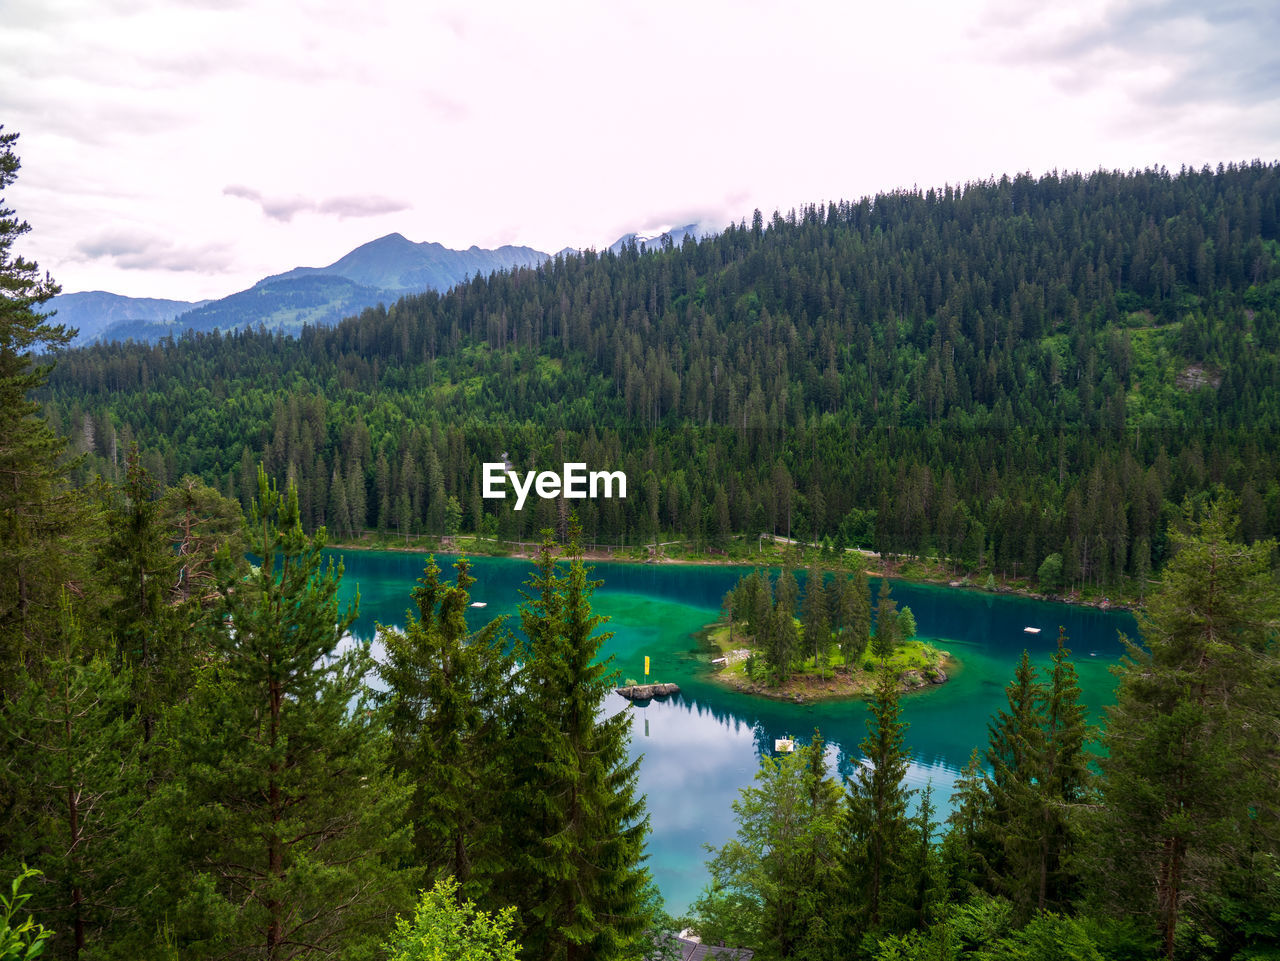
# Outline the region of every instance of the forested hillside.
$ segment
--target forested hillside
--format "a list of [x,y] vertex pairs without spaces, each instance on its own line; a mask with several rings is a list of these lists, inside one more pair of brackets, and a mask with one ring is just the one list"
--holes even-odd
[[[1022,180],[817,209],[654,252],[568,258],[400,304],[294,340],[264,334],[63,352],[71,333],[38,313],[58,287],[12,247],[29,228],[0,200],[0,877],[0,956],[33,959],[420,958],[628,961],[673,954],[672,928],[644,862],[649,821],[628,744],[630,715],[604,709],[614,683],[577,522],[541,543],[515,623],[469,627],[471,565],[459,558],[450,581],[429,558],[403,629],[381,627],[382,661],[345,636],[357,612],[338,603],[341,571],[303,524],[438,531],[463,523],[521,531],[564,516],[555,501],[522,515],[482,513],[477,464],[505,453],[522,466],[573,456],[634,474],[636,496],[584,512],[593,536],[651,535],[666,526],[721,545],[736,531],[788,531],[1002,566],[1063,555],[1057,576],[1106,585],[1169,558],[1120,666],[1104,732],[1091,730],[1064,634],[1042,674],[1025,653],[940,825],[929,788],[915,799],[889,641],[912,634],[882,579],[872,632],[865,577],[825,590],[824,575],[749,578],[729,599],[761,644],[777,628],[767,667],[785,675],[799,650],[872,650],[878,676],[857,770],[841,784],[830,774],[821,732],[785,760],[762,756],[759,776],[732,806],[736,835],[711,852],[710,881],[687,919],[706,941],[750,945],[762,961],[1083,959],[1261,961],[1280,945],[1280,674],[1275,524],[1279,312],[1276,167]],[[0,131],[0,190],[17,177],[16,134]],[[86,456],[67,459],[57,421]],[[55,380],[33,353],[59,353]]]
[[421,296],[292,338],[256,333],[82,349],[61,354],[45,395],[54,425],[88,456],[80,472],[119,475],[125,446],[137,440],[149,471],[163,484],[191,472],[247,504],[259,460],[272,475],[298,479],[305,523],[344,535],[359,529],[440,533],[459,515],[462,527],[524,538],[565,518],[555,503],[536,501],[520,513],[480,497],[480,464],[505,452],[520,470],[572,459],[629,473],[628,500],[586,502],[581,514],[589,541],[632,541],[670,531],[716,548],[736,533],[771,532],[914,555],[935,553],[959,566],[1026,575],[1060,553],[1064,586],[1109,587],[1162,566],[1168,523],[1182,501],[1222,484],[1239,497],[1243,536],[1249,541],[1280,531],[1280,485],[1274,468],[1280,443],[1280,169],[1257,163],[1196,171],[1030,175],[802,208],[730,227],[717,237],[653,250],[571,256]]

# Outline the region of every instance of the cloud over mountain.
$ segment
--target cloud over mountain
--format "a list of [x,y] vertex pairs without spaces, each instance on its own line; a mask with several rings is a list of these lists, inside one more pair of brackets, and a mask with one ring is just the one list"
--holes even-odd
[[407,210],[409,205],[400,201],[377,195],[355,195],[337,196],[316,200],[300,196],[284,197],[268,196],[253,188],[239,184],[225,186],[222,194],[251,201],[259,206],[263,214],[270,219],[287,222],[299,213],[312,212],[344,218],[372,217]]

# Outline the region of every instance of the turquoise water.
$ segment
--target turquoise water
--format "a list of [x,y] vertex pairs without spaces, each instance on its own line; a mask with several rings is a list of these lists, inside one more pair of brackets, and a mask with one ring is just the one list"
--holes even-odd
[[[676,682],[683,691],[673,700],[630,708],[621,697],[611,696],[609,711],[632,711],[632,753],[642,755],[640,782],[650,813],[649,866],[673,914],[683,912],[706,883],[704,844],[720,845],[734,833],[731,804],[754,777],[760,755],[771,751],[774,739],[792,734],[807,741],[817,726],[828,743],[831,763],[847,776],[859,758],[857,745],[865,735],[867,712],[862,701],[785,703],[725,690],[707,679],[707,654],[697,650],[692,634],[718,617],[723,596],[749,568],[679,565],[600,564],[594,576],[604,581],[592,601],[595,612],[608,616],[614,636],[604,648],[624,678],[643,679],[644,656],[651,657],[651,680]],[[988,718],[1005,703],[1004,688],[1024,647],[1037,664],[1048,664],[1060,625],[1067,629],[1085,700],[1096,720],[1112,698],[1113,679],[1108,670],[1122,654],[1118,631],[1135,637],[1135,623],[1129,614],[894,581],[893,597],[915,613],[919,636],[953,653],[962,664],[947,684],[902,698],[907,742],[914,758],[908,776],[913,788],[933,784],[935,801],[945,813],[953,782],[974,747],[986,744]],[[345,551],[344,600],[360,592],[360,617],[353,632],[364,641],[373,640],[376,623],[401,626],[425,558],[415,554]],[[531,565],[525,560],[476,558],[472,598],[487,605],[469,612],[474,627],[495,616],[514,615]],[[450,577],[452,558],[437,558]],[[1026,626],[1041,627],[1039,635],[1024,633]]]

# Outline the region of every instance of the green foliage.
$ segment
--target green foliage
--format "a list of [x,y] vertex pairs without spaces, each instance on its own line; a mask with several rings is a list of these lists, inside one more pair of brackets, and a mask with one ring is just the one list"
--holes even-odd
[[977,889],[1007,897],[1018,923],[1025,923],[1036,913],[1069,908],[1079,894],[1078,850],[1082,834],[1081,818],[1090,796],[1091,778],[1085,744],[1088,734],[1077,677],[1068,655],[1065,633],[1060,632],[1048,684],[1040,682],[1025,650],[1006,690],[1008,707],[997,712],[988,725],[989,741],[984,756],[990,774],[982,771],[976,750],[957,785],[944,858],[953,894],[964,896]]
[[456,497],[450,496],[446,503],[444,515],[444,532],[448,537],[458,534],[461,529],[462,515],[462,509]]
[[1280,715],[1280,661],[1276,647],[1276,625],[1280,617],[1280,592],[1270,568],[1273,540],[1246,546],[1237,541],[1238,521],[1229,503],[1205,504],[1198,517],[1190,503],[1185,510],[1186,532],[1172,532],[1173,557],[1139,621],[1144,647],[1131,643],[1119,673],[1117,702],[1107,718],[1103,797],[1091,859],[1097,869],[1096,890],[1107,902],[1147,917],[1169,958],[1187,942],[1209,933],[1216,943],[1247,943],[1248,935],[1213,918],[1215,902],[1259,853],[1280,854],[1280,839],[1273,828],[1280,823],[1280,768],[1274,753],[1274,719]]
[[395,768],[414,786],[409,813],[415,831],[414,860],[430,877],[449,873],[465,894],[484,899],[495,876],[503,870],[506,853],[500,828],[507,812],[503,787],[509,780],[505,707],[514,662],[504,651],[507,640],[499,618],[472,633],[465,620],[473,577],[465,557],[455,562],[456,583],[441,582],[434,558],[429,558],[413,595],[418,613],[409,613],[404,631],[379,627],[386,654],[377,671],[387,684],[386,713]]
[[[701,548],[739,549],[733,534],[775,535],[795,565],[794,537],[982,572],[989,591],[1010,574],[1070,593],[1142,592],[1151,571],[1167,571],[1122,676],[1087,857],[1074,820],[1086,792],[1074,676],[1061,651],[1046,682],[1020,676],[993,727],[988,772],[970,765],[941,855],[953,904],[938,907],[928,814],[906,818],[901,727],[886,671],[836,854],[845,895],[832,898],[826,868],[786,884],[785,926],[757,935],[806,958],[878,949],[918,957],[1145,957],[1151,935],[1168,955],[1264,957],[1277,937],[1276,596],[1267,572],[1280,522],[1280,167],[1257,163],[1218,170],[1005,178],[938,192],[905,191],[732,226],[714,239],[648,253],[590,253],[416,297],[295,339],[252,333],[60,352],[56,371],[37,355],[63,346],[68,333],[36,311],[57,288],[11,250],[27,225],[0,212],[0,470],[0,616],[4,852],[48,869],[33,911],[96,938],[127,926],[118,943],[94,949],[124,957],[283,953],[287,925],[351,958],[375,950],[392,914],[410,904],[409,772],[425,770],[415,812],[422,868],[455,872],[493,902],[518,904],[528,956],[639,954],[654,906],[642,863],[645,820],[625,751],[625,715],[600,719],[607,684],[581,564],[559,575],[548,545],[531,585],[522,662],[501,698],[486,700],[499,659],[458,627],[459,584],[425,603],[441,631],[397,721],[366,704],[364,652],[337,653],[345,619],[305,530],[439,536],[469,530],[519,541],[567,520],[564,500],[519,511],[479,498],[479,465],[504,451],[519,468],[579,460],[628,472],[628,499],[583,503],[584,540],[637,545],[673,531]],[[756,645],[751,668],[778,681],[832,633],[849,665],[869,646],[870,604],[862,574],[805,598],[803,639],[796,625],[798,590],[789,572],[773,587],[762,574],[733,603]],[[246,577],[224,497],[250,505],[259,496],[250,545],[262,565]],[[882,583],[876,654],[894,668],[893,640],[911,630]],[[707,896],[723,930],[755,897],[727,884]],[[430,668],[471,659],[468,683],[431,687]],[[1072,913],[1078,865],[1092,867],[1092,913]],[[257,459],[298,484],[286,499],[259,483]],[[97,475],[120,485],[93,502],[64,489]],[[0,134],[0,187],[17,175],[13,134]],[[1209,502],[1219,483],[1238,501],[1238,527]],[[805,864],[786,844],[759,856],[773,865]],[[98,800],[77,821],[67,784]],[[67,584],[83,593],[70,619],[57,603]],[[1142,933],[1103,920],[1110,911],[1143,919]],[[1010,900],[953,903],[978,890],[1004,891]],[[845,928],[813,907],[849,904]],[[863,567],[864,557],[836,550],[832,566]],[[1202,515],[1188,534],[1173,504]],[[182,474],[202,480],[161,495]],[[505,800],[521,819],[493,818]]]
[[7,779],[22,784],[11,823],[12,845],[3,858],[7,870],[19,852],[43,874],[35,905],[49,927],[63,935],[58,941],[82,949],[87,944],[109,942],[129,926],[118,905],[118,891],[124,880],[121,864],[143,795],[144,778],[140,754],[142,726],[133,702],[129,669],[114,671],[105,653],[107,646],[96,623],[85,624],[70,596],[64,592],[59,613],[58,648],[47,650],[17,697],[0,705],[0,724],[15,746],[3,763]]
[[881,576],[877,602],[875,632],[871,639],[871,650],[876,659],[883,663],[887,662],[903,639],[901,619],[895,600],[891,596],[890,582],[888,576]]
[[834,941],[834,934],[823,927],[838,874],[840,820],[839,787],[826,773],[822,738],[816,732],[812,743],[780,758],[763,757],[753,786],[742,789],[732,808],[738,825],[735,838],[714,850],[708,868],[712,880],[694,906],[698,931],[705,942],[749,946],[768,959],[806,956],[823,938]]
[[[83,552],[72,548],[77,527],[85,518],[78,501],[64,490],[63,440],[43,417],[31,394],[44,386],[52,366],[35,362],[37,354],[64,346],[74,333],[52,322],[37,309],[60,290],[48,277],[41,277],[37,265],[14,252],[13,243],[31,228],[18,219],[0,195],[0,475],[6,480],[0,486],[0,690],[7,694],[29,658],[34,657],[55,628],[61,586],[82,572]],[[13,147],[19,135],[0,128],[0,191],[15,182],[21,164]]]
[[912,830],[907,808],[912,791],[905,786],[908,758],[905,747],[905,723],[901,721],[896,680],[886,671],[879,676],[868,724],[868,733],[859,746],[864,759],[848,783],[842,855],[844,891],[841,902],[847,914],[845,942],[853,949],[865,933],[894,933],[906,930],[919,913],[914,902],[919,879],[912,877],[909,867]]
[[1047,593],[1056,593],[1062,589],[1063,561],[1061,553],[1054,553],[1047,556],[1041,564],[1037,573],[1037,579],[1041,590]]
[[393,935],[384,946],[389,961],[517,961],[521,946],[509,937],[515,924],[514,908],[507,907],[494,915],[477,909],[473,901],[463,900],[457,882],[449,878],[438,880],[430,890],[421,893],[412,921],[398,916]]
[[875,961],[1070,961],[1151,961],[1152,945],[1127,924],[1051,913],[1039,914],[1023,927],[1014,926],[1012,905],[1002,899],[980,896],[952,906],[944,919],[927,927],[903,934],[878,938],[870,955]]
[[[741,578],[729,596],[729,605],[734,617],[742,619],[753,648],[752,658],[748,673],[753,678],[762,674],[774,686],[785,684],[804,657],[801,633],[796,621],[800,592],[797,580],[789,569],[784,569],[775,586],[766,575],[758,570]],[[811,619],[810,632],[804,639],[808,644],[816,641],[817,648],[825,654],[830,650],[830,622],[823,591],[819,588],[811,597],[807,593],[805,603],[806,618]],[[817,584],[821,584],[821,575],[815,575]]]
[[300,529],[296,491],[278,492],[262,472],[249,527],[249,547],[261,560],[249,575],[236,578],[237,567],[224,567],[221,619],[206,639],[211,654],[199,670],[191,697],[168,714],[160,730],[168,779],[156,788],[143,813],[136,865],[148,893],[140,902],[135,951],[167,928],[184,958],[217,957],[241,951],[269,959],[319,955],[305,945],[326,945],[353,955],[373,944],[395,911],[406,904],[406,786],[388,771],[388,740],[380,717],[368,709],[364,679],[372,664],[361,644],[341,652],[339,645],[356,612],[340,611],[337,596],[341,567],[322,563],[323,532],[311,539]]
[[4,912],[0,920],[0,961],[33,961],[42,956],[48,940],[52,934],[29,916],[19,922],[14,919],[31,895],[20,892],[22,883],[32,877],[39,876],[40,872],[24,866],[20,874],[12,880],[9,894],[0,893],[0,911]]
[[917,629],[915,618],[909,606],[903,606],[898,615],[898,628],[902,642],[907,643],[914,639]]
[[190,626],[183,623],[185,612],[171,606],[170,590],[179,579],[180,557],[174,553],[169,531],[162,525],[160,491],[142,464],[135,444],[127,454],[126,479],[119,489],[109,494],[106,512],[107,536],[102,546],[102,569],[116,589],[109,620],[116,639],[115,663],[129,666],[134,684],[133,700],[142,718],[145,739],[149,740],[162,707],[188,686],[189,678],[182,676],[190,657],[180,650]]
[[838,613],[840,649],[846,666],[857,662],[870,643],[871,629],[871,608],[869,586],[865,571],[858,569],[841,584],[837,605]]
[[520,613],[525,642],[519,653],[521,694],[513,719],[513,809],[522,811],[520,822],[509,831],[506,848],[511,867],[503,895],[518,907],[526,958],[626,958],[644,946],[653,908],[648,897],[649,874],[642,865],[648,824],[642,796],[636,794],[638,761],[626,758],[631,718],[627,711],[605,717],[601,709],[617,680],[610,663],[596,660],[601,645],[612,635],[597,632],[604,619],[592,612],[590,598],[596,585],[582,559],[577,522],[570,529],[567,573],[558,573],[556,546],[547,531]]
[[755,232],[743,224],[675,249],[565,257],[419,296],[290,338],[269,334],[204,335],[153,345],[101,345],[64,354],[46,392],[54,422],[87,455],[85,470],[118,479],[117,449],[133,438],[174,476],[191,473],[247,502],[255,485],[232,465],[261,457],[272,475],[297,477],[305,526],[341,525],[326,513],[344,498],[351,514],[363,495],[369,527],[399,534],[445,534],[448,498],[455,498],[470,531],[495,518],[505,538],[528,541],[558,517],[478,498],[481,465],[504,451],[519,469],[576,460],[626,471],[633,484],[627,500],[581,504],[583,527],[592,542],[633,545],[663,530],[703,547],[733,534],[831,538],[908,558],[937,557],[941,565],[1028,578],[1053,554],[1063,557],[1063,589],[1112,595],[1165,562],[1169,506],[1221,480],[1240,498],[1246,542],[1280,531],[1280,503],[1271,466],[1280,454],[1280,307],[1276,302],[1280,176],[1274,163],[1221,169],[1024,176],[803,208]]
[[807,577],[803,603],[804,620],[803,625],[803,637],[808,650],[813,651],[815,667],[821,676],[825,676],[825,670],[828,663],[833,638],[831,622],[831,612],[828,606],[828,594],[824,585],[825,572],[816,565],[809,569]]

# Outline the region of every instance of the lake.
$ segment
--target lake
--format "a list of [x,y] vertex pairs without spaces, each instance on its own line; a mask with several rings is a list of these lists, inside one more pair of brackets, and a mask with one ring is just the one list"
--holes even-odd
[[[617,694],[610,697],[609,712],[628,710],[633,715],[631,752],[642,757],[639,779],[651,819],[648,863],[672,915],[685,911],[707,881],[705,844],[719,845],[734,834],[732,804],[742,787],[751,784],[762,753],[771,753],[774,739],[790,735],[807,742],[816,726],[827,740],[831,765],[847,777],[860,757],[857,746],[866,734],[867,709],[861,700],[792,704],[726,690],[708,679],[708,655],[697,650],[693,634],[719,616],[722,598],[748,567],[612,564],[596,565],[595,577],[604,581],[593,599],[594,611],[609,617],[613,638],[603,647],[623,677],[644,680],[644,657],[650,656],[650,680],[678,683],[682,693],[669,701],[631,707]],[[1055,648],[1059,625],[1066,628],[1086,705],[1095,721],[1112,698],[1114,679],[1107,669],[1123,654],[1118,632],[1137,636],[1132,615],[981,592],[893,581],[893,597],[916,614],[917,636],[950,651],[962,664],[947,684],[902,697],[907,742],[913,759],[908,775],[911,787],[933,786],[935,802],[945,817],[953,782],[975,747],[986,745],[988,718],[1006,703],[1004,691],[1024,647],[1037,665],[1046,665]],[[360,591],[360,617],[352,631],[363,640],[373,640],[376,622],[401,627],[425,558],[418,554],[344,550],[343,600]],[[520,590],[532,567],[527,560],[476,558],[471,599],[487,604],[468,613],[473,627],[500,615],[511,615],[514,629]],[[452,557],[437,557],[444,574],[452,578]],[[871,578],[873,598],[879,580]]]

